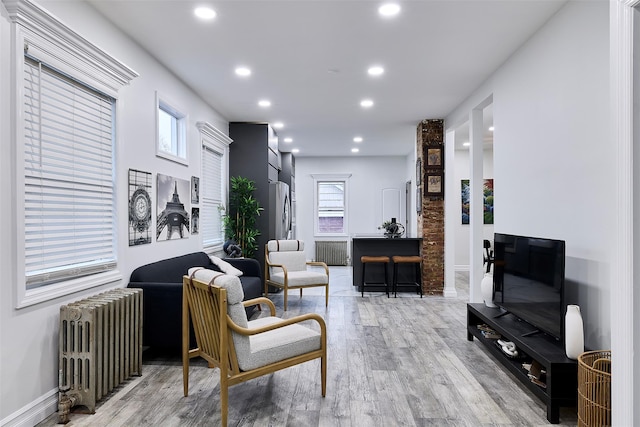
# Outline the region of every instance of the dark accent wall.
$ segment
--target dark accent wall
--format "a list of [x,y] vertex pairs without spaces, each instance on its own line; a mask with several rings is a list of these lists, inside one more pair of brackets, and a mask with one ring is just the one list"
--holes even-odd
[[260,234],[258,238],[258,248],[255,257],[260,263],[264,273],[264,247],[269,238],[269,224],[271,220],[269,209],[269,182],[277,180],[278,173],[277,156],[277,140],[273,141],[277,136],[267,123],[230,122],[229,127],[229,136],[234,142],[230,144],[229,167],[229,177],[242,176],[254,181],[256,185],[255,195],[260,205],[264,210],[258,219],[257,224]]

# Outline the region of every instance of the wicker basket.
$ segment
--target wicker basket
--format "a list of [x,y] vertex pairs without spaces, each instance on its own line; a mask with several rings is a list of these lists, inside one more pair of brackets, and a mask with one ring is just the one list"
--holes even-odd
[[578,358],[578,426],[611,426],[611,350],[601,350],[582,353]]

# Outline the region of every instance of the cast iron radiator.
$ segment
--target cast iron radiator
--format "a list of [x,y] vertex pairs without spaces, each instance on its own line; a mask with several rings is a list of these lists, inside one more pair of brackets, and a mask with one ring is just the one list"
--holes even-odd
[[69,411],[73,406],[86,406],[91,413],[95,413],[96,402],[106,395],[131,376],[140,376],[142,367],[142,289],[118,288],[60,307],[59,352],[59,423],[67,423]]
[[316,255],[314,260],[324,262],[328,265],[337,266],[347,266],[347,241],[315,241],[315,249]]

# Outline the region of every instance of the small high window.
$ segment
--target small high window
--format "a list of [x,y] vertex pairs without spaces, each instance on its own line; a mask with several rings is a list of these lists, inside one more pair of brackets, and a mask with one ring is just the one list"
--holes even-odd
[[158,94],[156,94],[157,104],[157,155],[184,164],[188,164],[187,152],[186,129],[187,116],[174,106],[165,100]]

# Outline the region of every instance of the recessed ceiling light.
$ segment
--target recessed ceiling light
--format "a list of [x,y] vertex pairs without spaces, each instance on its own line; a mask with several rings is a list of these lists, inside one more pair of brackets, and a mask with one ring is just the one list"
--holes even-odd
[[468,142],[464,142],[462,145],[465,147],[469,147],[471,144],[471,143],[467,141]]
[[360,102],[360,105],[365,108],[369,108],[373,106],[374,105],[373,101],[369,99],[365,99]]
[[353,138],[353,141],[357,143],[361,143],[363,140],[363,138],[359,136],[357,136]]
[[489,131],[494,131],[494,126],[490,126],[489,129]]
[[372,76],[379,76],[383,74],[384,72],[384,68],[380,66],[373,66],[368,69],[368,74]]
[[386,3],[379,7],[378,11],[381,16],[386,17],[391,17],[397,15],[400,11],[400,7],[398,4],[394,3]]
[[242,67],[238,67],[235,69],[235,73],[239,76],[246,77],[251,75],[251,71],[249,68],[241,66]]
[[293,153],[299,153],[300,150],[296,148],[295,148],[290,151]]
[[205,20],[210,20],[216,17],[216,12],[212,8],[206,7],[196,7],[198,8],[194,9],[194,14],[199,18]]
[[293,141],[294,140],[290,137],[286,137],[285,139],[284,137],[284,142],[287,143],[292,143]]
[[353,153],[358,153],[359,151],[359,149],[357,148],[352,148],[351,151]]
[[260,100],[258,103],[259,106],[262,107],[269,107],[271,106],[271,102],[268,100]]
[[285,125],[281,122],[275,122],[273,125],[274,128],[279,129],[283,128],[284,126]]

